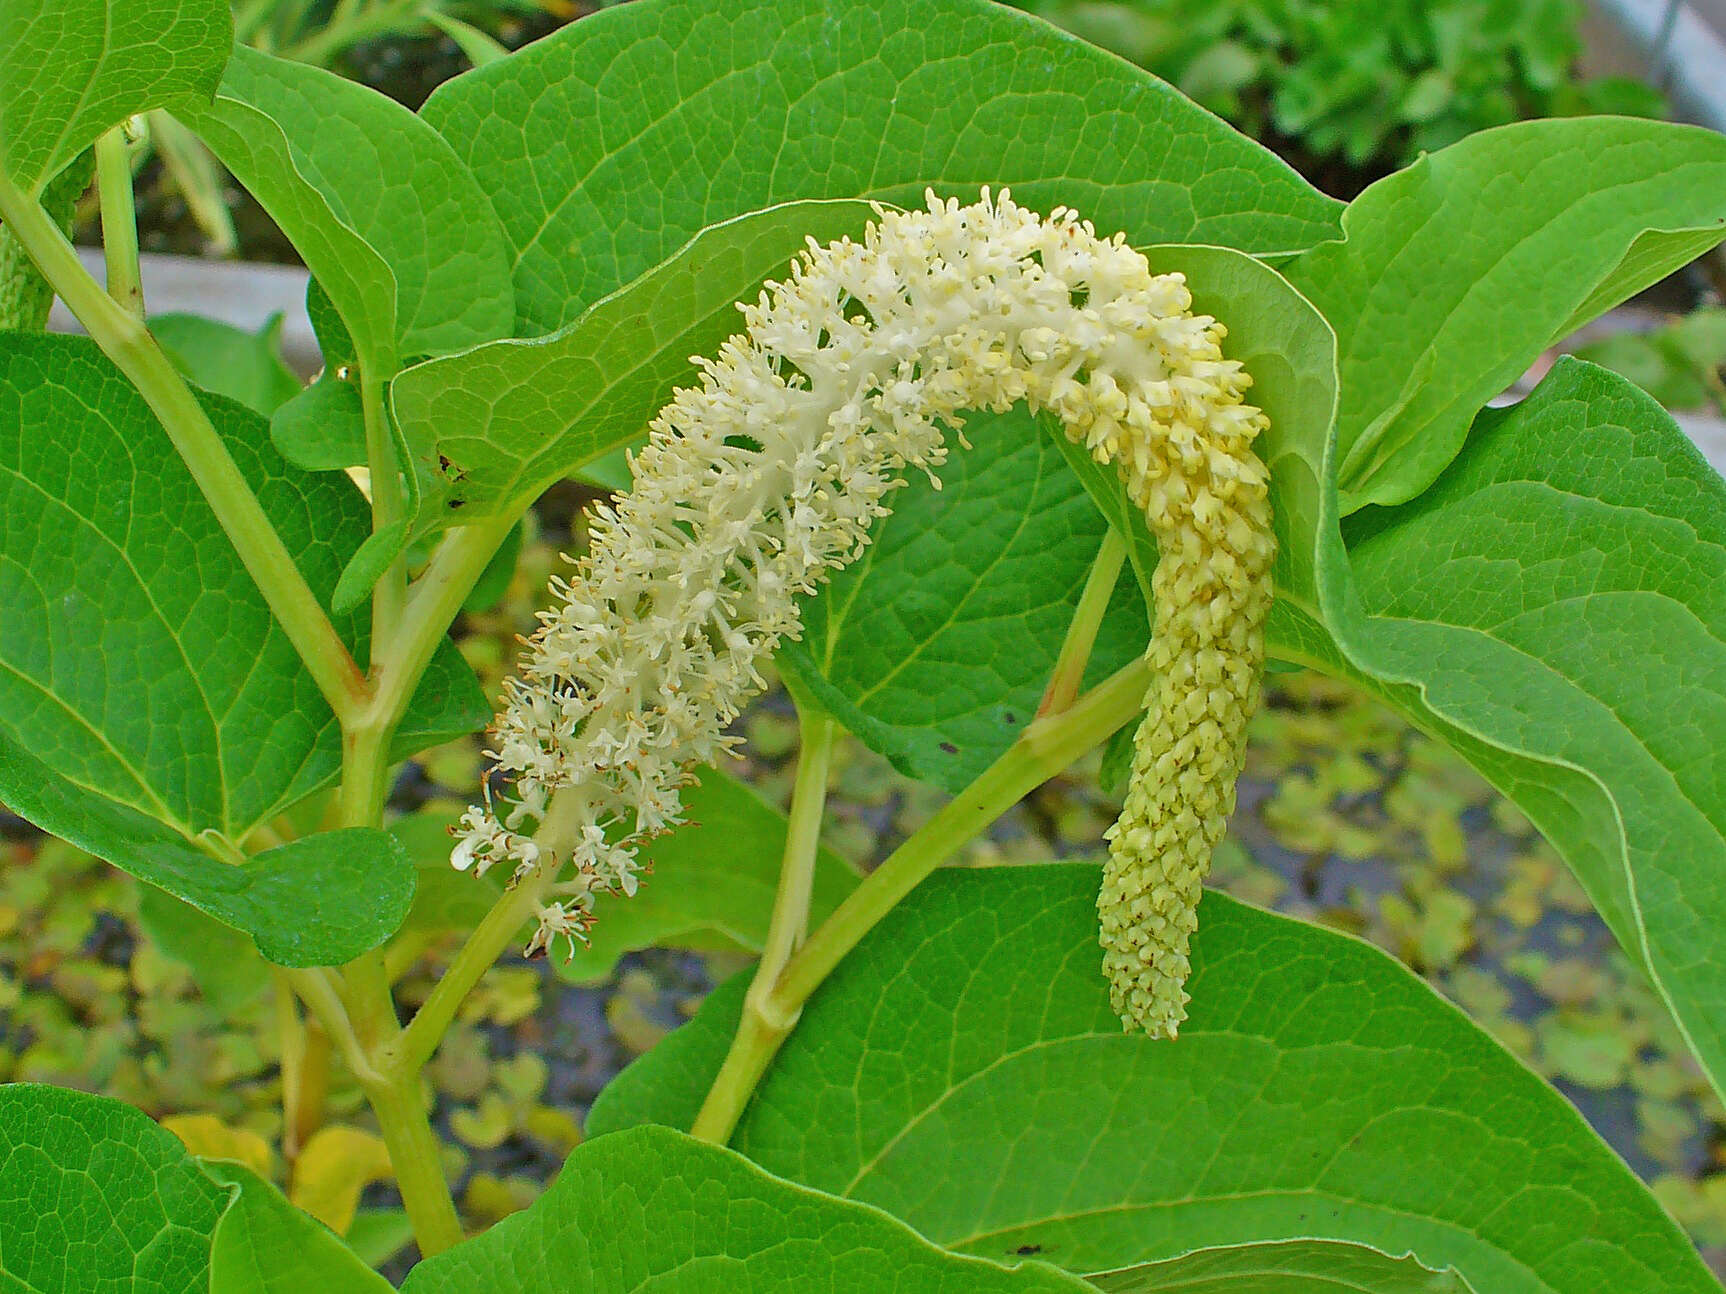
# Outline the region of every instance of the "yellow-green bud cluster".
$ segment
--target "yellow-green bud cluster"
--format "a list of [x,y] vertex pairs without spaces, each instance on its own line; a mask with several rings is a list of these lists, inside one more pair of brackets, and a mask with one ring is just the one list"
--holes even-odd
[[730,747],[722,731],[762,684],[758,666],[782,639],[801,633],[799,600],[858,555],[907,467],[932,471],[946,456],[940,425],[959,428],[963,409],[1047,408],[1100,462],[1115,463],[1160,544],[1150,714],[1138,735],[1133,786],[1115,831],[1100,905],[1107,971],[1124,1021],[1171,1035],[1181,1015],[1187,946],[1201,877],[1227,815],[1260,666],[1272,547],[1265,471],[1250,449],[1264,417],[1241,399],[1250,379],[1220,353],[1221,325],[1194,314],[1181,276],[1153,274],[1143,256],[1059,208],[1045,218],[986,192],[971,206],[930,198],[927,212],[881,213],[861,243],[814,244],[744,312],[745,326],[654,421],[629,494],[594,516],[591,547],[536,634],[496,724],[496,760],[514,783],[502,818],[486,803],[465,815],[457,867],[540,861],[530,830],[560,789],[578,809],[569,900],[542,914],[541,947],[554,934],[581,937],[594,893],[634,891],[636,843],[677,823],[690,770]]

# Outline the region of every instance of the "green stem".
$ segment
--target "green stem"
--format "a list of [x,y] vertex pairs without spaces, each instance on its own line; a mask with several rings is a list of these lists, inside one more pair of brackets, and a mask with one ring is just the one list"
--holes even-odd
[[829,973],[892,908],[956,850],[973,839],[1022,798],[1138,715],[1151,679],[1149,667],[1141,658],[1126,666],[1061,713],[1034,721],[999,759],[870,874],[789,961],[767,1003],[775,1018],[792,1018]]
[[[4,222],[0,220],[0,329],[36,333],[45,332],[55,293],[31,260],[30,255]],[[44,187],[40,201],[54,226],[66,237],[71,236],[78,200],[89,186],[93,172],[93,151],[86,149]]]
[[140,321],[116,304],[83,268],[75,252],[43,210],[0,172],[0,216],[30,254],[40,271],[108,357],[136,387],[163,426],[229,538],[332,709],[341,717],[355,712],[367,693],[365,680],[194,394]]
[[[405,1070],[391,1061],[403,1032],[397,1018],[385,958],[381,950],[372,950],[351,962],[342,970],[341,1018],[347,1026],[347,1036],[338,1038],[378,1120],[414,1234],[422,1253],[429,1256],[462,1241],[464,1235],[443,1169],[440,1146],[421,1096],[418,1068]],[[381,825],[387,786],[389,742],[395,719],[378,719],[369,713],[344,723],[343,775],[338,797],[338,821],[343,827]]]
[[728,1055],[691,1129],[693,1136],[719,1144],[728,1140],[762,1074],[795,1022],[802,1006],[787,1014],[778,1010],[773,995],[781,974],[806,933],[835,732],[834,722],[823,713],[800,708],[801,744],[777,894],[761,959],[745,1000],[743,1015]]
[[355,1030],[346,1005],[331,973],[326,967],[304,970],[283,970],[284,976],[341,1051],[345,1060],[362,1085],[381,1081],[383,1076],[378,1073]]
[[398,722],[432,657],[473,586],[515,522],[515,516],[496,516],[452,531],[440,545],[423,574],[413,583],[394,633],[386,640],[374,640],[372,665],[373,696],[370,714],[379,722]]
[[237,233],[223,194],[225,174],[209,149],[195,134],[164,110],[153,110],[147,117],[152,142],[195,222],[209,239],[205,254],[218,258],[230,256],[237,247]]
[[[394,446],[383,402],[384,384],[368,367],[361,371],[360,386],[369,472],[374,534],[400,523],[405,515],[405,500]],[[406,590],[405,561],[399,553],[377,582],[373,597],[373,633],[375,642],[387,642],[393,638],[401,613]]]
[[416,1074],[434,1053],[464,999],[534,913],[555,878],[558,856],[569,848],[574,834],[573,811],[579,804],[578,793],[567,790],[554,794],[545,820],[536,838],[545,862],[506,891],[474,929],[419,1010],[382,1060],[393,1074]]
[[1152,675],[1142,658],[1124,668],[1060,713],[1035,720],[993,765],[883,862],[789,959],[766,988],[759,973],[752,984],[733,1044],[692,1131],[710,1141],[728,1140],[757,1083],[791,1031],[810,995],[872,928],[922,880],[1037,786],[1048,780],[1138,715]]
[[392,1168],[422,1257],[430,1257],[462,1242],[465,1237],[444,1172],[441,1146],[429,1122],[417,1073],[390,1082],[365,1086],[366,1094],[376,1116],[391,1159]]
[[1072,705],[1079,693],[1099,630],[1127,555],[1126,542],[1111,525],[1107,531],[1091,568],[1037,712],[1038,716],[1060,713]]
[[108,295],[136,320],[144,319],[144,302],[140,269],[132,170],[125,124],[106,131],[95,143],[96,171]]

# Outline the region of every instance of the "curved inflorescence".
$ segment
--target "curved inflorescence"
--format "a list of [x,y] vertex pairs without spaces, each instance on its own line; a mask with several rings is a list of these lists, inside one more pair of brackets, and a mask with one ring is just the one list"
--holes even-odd
[[1060,208],[1045,218],[986,192],[973,206],[932,197],[927,212],[881,213],[862,241],[809,246],[782,282],[742,309],[746,324],[654,420],[648,444],[634,459],[634,490],[592,518],[590,548],[543,617],[495,725],[495,762],[514,782],[501,816],[489,800],[465,814],[454,865],[481,869],[508,859],[523,873],[541,861],[529,827],[544,820],[554,792],[573,829],[573,876],[542,909],[534,946],[585,934],[595,893],[635,891],[638,843],[676,824],[692,769],[730,748],[723,729],[763,684],[758,668],[782,639],[800,634],[799,600],[859,554],[905,468],[933,471],[946,456],[939,424],[958,427],[963,409],[1003,410],[1020,401],[1058,415],[1069,437],[1118,470],[1159,543],[1151,684],[1123,815],[1113,829],[1098,911],[1112,999],[1125,1024],[1172,1037],[1184,1013],[1188,950],[1201,882],[1232,805],[1247,719],[1257,700],[1274,547],[1265,469],[1251,449],[1266,420],[1241,398],[1251,379],[1221,353],[1222,325],[1194,314],[1182,276],[1153,274],[1142,255]]

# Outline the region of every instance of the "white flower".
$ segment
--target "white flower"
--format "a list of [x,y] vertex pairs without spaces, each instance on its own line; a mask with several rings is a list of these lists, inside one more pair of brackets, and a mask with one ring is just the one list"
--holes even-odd
[[[763,685],[759,667],[783,639],[800,633],[799,599],[860,553],[907,467],[932,473],[947,453],[939,427],[961,428],[962,409],[1048,408],[1100,463],[1114,462],[1159,542],[1153,684],[1099,905],[1112,996],[1124,1020],[1171,1035],[1183,1013],[1187,944],[1200,882],[1232,801],[1247,716],[1256,701],[1273,552],[1265,470],[1250,450],[1264,417],[1241,400],[1249,379],[1221,354],[1222,326],[1194,314],[1181,276],[1152,274],[1144,256],[1058,208],[1045,219],[987,191],[976,205],[931,199],[927,212],[883,213],[861,243],[814,244],[744,312],[745,329],[699,365],[700,385],[677,392],[633,462],[634,490],[593,517],[590,546],[535,635],[495,725],[495,761],[513,780],[514,806],[501,825],[488,803],[463,815],[456,866],[538,861],[524,819],[543,819],[551,794],[580,788],[572,861],[587,905],[595,892],[633,892],[635,846],[678,823],[690,770],[729,749],[723,729]],[[545,907],[534,946],[584,932],[589,908]]]

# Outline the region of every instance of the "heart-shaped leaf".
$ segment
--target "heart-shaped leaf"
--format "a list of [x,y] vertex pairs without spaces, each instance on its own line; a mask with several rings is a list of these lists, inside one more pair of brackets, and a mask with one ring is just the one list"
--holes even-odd
[[[86,339],[10,334],[0,339],[0,629],[0,797],[27,818],[244,931],[293,963],[349,960],[391,933],[411,891],[411,875],[380,839],[348,837],[359,853],[324,850],[237,865],[249,832],[333,778],[341,765],[339,726],[161,427],[136,393]],[[345,478],[295,472],[275,454],[262,418],[232,401],[208,396],[205,408],[314,590],[327,591],[370,529],[364,501]],[[482,726],[488,709],[471,672],[447,645],[439,653],[397,736],[397,757]],[[335,621],[362,661],[367,648],[365,619],[347,615]]]
[[[1111,1272],[1211,1247],[1315,1239],[1361,1244],[1456,1272],[1492,1294],[1589,1294],[1602,1289],[1717,1290],[1687,1237],[1565,1101],[1404,967],[1364,942],[1206,893],[1194,942],[1191,1015],[1174,1042],[1122,1031],[1098,965],[1095,866],[1054,864],[938,872],[873,929],[816,993],[746,1109],[731,1144],[767,1171],[888,1210],[940,1245],[1002,1259],[1027,1249],[1076,1273]],[[738,978],[603,1092],[588,1121],[591,1136],[649,1121],[687,1127],[725,1053],[746,982]]]
[[1338,204],[1311,188],[1281,161],[1147,73],[1036,20],[983,0],[748,0],[723,6],[648,4],[608,9],[438,88],[421,112],[449,140],[493,201],[512,249],[519,329],[538,334],[562,327],[594,302],[659,264],[701,229],[774,204],[812,198],[869,198],[921,207],[926,187],[974,201],[980,186],[1007,186],[1031,209],[1074,206],[1106,232],[1125,230],[1134,242],[1216,242],[1260,253],[1295,251],[1337,236]]
[[231,49],[232,23],[228,0],[9,0],[0,11],[0,164],[16,185],[32,195],[109,128],[145,110],[195,98],[209,99],[219,80]]
[[649,1289],[677,1290],[678,1294],[735,1294],[740,1290],[893,1291],[897,1294],[1081,1294],[1086,1284],[1038,1262],[1024,1262],[1010,1267],[944,1252],[881,1211],[853,1204],[771,1176],[735,1153],[663,1128],[644,1128],[584,1144],[571,1155],[552,1187],[538,1201],[477,1237],[416,1266],[403,1286],[403,1294],[555,1294],[577,1288],[592,1294],[622,1294]]
[[211,1238],[228,1200],[228,1191],[204,1175],[177,1138],[137,1109],[104,1097],[37,1084],[0,1085],[0,1274],[6,1289],[21,1291],[127,1290],[150,1294],[203,1294],[207,1289]]

